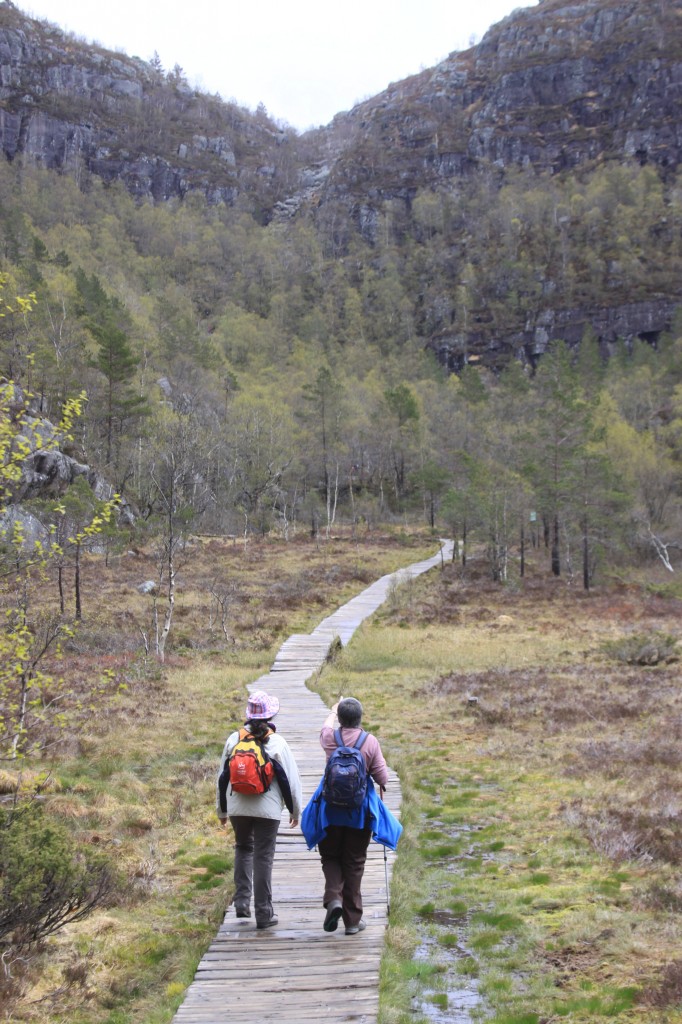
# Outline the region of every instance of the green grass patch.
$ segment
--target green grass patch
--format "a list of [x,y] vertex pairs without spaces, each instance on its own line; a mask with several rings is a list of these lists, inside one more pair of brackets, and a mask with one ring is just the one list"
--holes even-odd
[[537,1013],[532,1012],[528,1013],[524,1012],[520,1013],[505,1013],[497,1014],[491,1018],[488,1024],[539,1024],[540,1019]]
[[473,915],[472,920],[472,924],[484,924],[495,928],[501,932],[513,931],[522,926],[522,920],[519,916],[507,913],[485,912],[480,912]]
[[554,1012],[558,1017],[570,1017],[574,1015],[590,1015],[596,1017],[615,1017],[633,1008],[636,1004],[640,989],[635,986],[627,986],[613,991],[587,996],[576,995],[568,997],[565,1001],[555,1003]]
[[458,848],[457,844],[441,844],[434,847],[427,847],[422,850],[422,856],[428,860],[441,860],[452,856],[458,852]]
[[498,944],[502,939],[502,933],[496,929],[487,929],[473,935],[469,940],[473,949],[478,951],[490,949]]
[[214,854],[203,854],[192,861],[193,866],[203,868],[210,874],[223,874],[232,869],[233,863],[233,858]]

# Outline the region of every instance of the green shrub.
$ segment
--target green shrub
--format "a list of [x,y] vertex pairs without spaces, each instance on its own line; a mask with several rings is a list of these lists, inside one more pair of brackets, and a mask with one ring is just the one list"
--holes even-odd
[[604,653],[609,657],[615,660],[634,665],[647,665],[670,664],[680,660],[679,642],[676,637],[658,632],[650,634],[636,634],[605,642],[602,646]]
[[18,948],[32,945],[66,925],[85,917],[96,907],[110,900],[116,888],[116,877],[113,868],[102,854],[79,847],[65,827],[53,819],[41,805],[32,801],[9,809],[0,809],[0,945]]

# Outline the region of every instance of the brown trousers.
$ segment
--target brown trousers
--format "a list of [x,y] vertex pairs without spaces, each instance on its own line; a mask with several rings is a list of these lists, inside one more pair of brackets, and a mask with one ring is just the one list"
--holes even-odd
[[329,825],[325,838],[318,843],[325,880],[325,888],[323,901],[325,908],[333,900],[340,900],[343,908],[342,916],[346,927],[357,925],[362,917],[363,908],[361,890],[361,885],[372,828],[355,829],[344,826]]

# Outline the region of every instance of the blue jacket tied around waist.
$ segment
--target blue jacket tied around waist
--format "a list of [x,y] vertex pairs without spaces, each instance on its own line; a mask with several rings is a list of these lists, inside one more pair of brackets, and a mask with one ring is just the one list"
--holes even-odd
[[378,796],[371,778],[368,778],[365,800],[361,807],[352,809],[335,807],[328,804],[322,796],[323,779],[321,780],[315,792],[303,810],[301,821],[301,828],[309,850],[313,849],[326,835],[328,826],[337,825],[360,829],[367,824],[371,827],[373,840],[395,851],[403,827]]

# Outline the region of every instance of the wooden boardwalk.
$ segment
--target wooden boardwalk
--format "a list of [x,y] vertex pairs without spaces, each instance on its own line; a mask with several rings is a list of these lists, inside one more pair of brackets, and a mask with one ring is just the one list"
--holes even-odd
[[[280,925],[268,930],[257,931],[253,919],[238,921],[231,906],[215,939],[198,966],[197,974],[174,1018],[175,1024],[251,1024],[255,1021],[301,1022],[323,1020],[328,1024],[347,1022],[373,1024],[377,1019],[379,970],[387,913],[387,891],[394,855],[372,841],[362,886],[366,931],[346,937],[342,923],[335,933],[323,932],[323,878],[318,852],[308,850],[299,828],[290,830],[286,811],[280,824],[273,871],[273,901]],[[276,726],[290,745],[302,774],[304,806],[318,784],[324,765],[324,756],[319,743],[319,731],[328,711],[321,698],[306,687],[306,681],[321,668],[336,636],[345,646],[359,625],[383,603],[393,582],[421,574],[451,555],[451,543],[446,541],[442,554],[383,577],[323,621],[311,634],[292,636],[283,644],[269,673],[254,681],[249,690],[263,689],[277,696],[281,704]],[[398,777],[392,771],[386,797],[388,806],[398,815],[400,806],[400,789]]]

